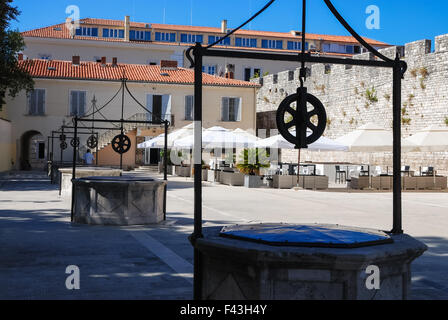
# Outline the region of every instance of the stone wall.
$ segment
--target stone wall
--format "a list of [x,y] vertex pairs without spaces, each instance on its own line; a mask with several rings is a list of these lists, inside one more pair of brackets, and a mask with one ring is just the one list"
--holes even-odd
[[[316,64],[311,66],[311,73],[306,82],[309,92],[319,98],[326,108],[328,117],[326,136],[330,138],[337,138],[369,122],[373,122],[387,129],[392,129],[392,69],[353,66]],[[397,51],[408,64],[408,70],[402,83],[402,133],[405,138],[430,125],[448,126],[448,34],[435,37],[435,51],[431,53],[431,40],[423,40],[410,43],[402,47],[392,47],[380,50],[386,57],[395,58]],[[262,81],[263,85],[257,92],[257,112],[269,116],[271,120],[264,118],[263,125],[259,125],[258,129],[273,129],[275,125],[274,111],[285,97],[296,92],[299,82],[299,69],[253,80],[257,82]],[[357,153],[321,153],[303,152],[304,160],[319,162],[335,162],[370,163],[385,166],[392,165],[392,153],[369,154]],[[441,172],[448,172],[448,153],[403,153],[403,165],[410,165],[415,171],[421,166],[434,166]],[[298,152],[284,150],[282,159],[286,161],[296,161]],[[371,53],[366,53],[354,56],[355,59],[375,59]]]

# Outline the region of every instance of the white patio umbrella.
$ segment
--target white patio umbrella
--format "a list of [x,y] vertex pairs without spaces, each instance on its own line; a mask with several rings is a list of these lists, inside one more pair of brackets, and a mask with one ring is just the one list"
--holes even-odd
[[[218,126],[213,127],[203,131],[202,140],[202,147],[210,149],[219,148],[247,148],[254,147],[256,143],[256,137],[251,138],[251,137],[235,133],[229,130]],[[194,136],[189,136],[178,140],[174,142],[174,147],[188,149],[188,148],[192,149],[194,145]]]
[[[193,135],[194,131],[194,124],[192,123],[180,129],[176,130],[168,135],[168,148],[171,148],[176,140]],[[138,145],[139,150],[140,149],[153,148],[164,148],[165,140],[165,134],[162,134],[152,139]]]
[[[348,146],[330,139],[322,136],[317,141],[312,144],[308,146],[308,150],[319,151],[348,151]],[[257,147],[262,148],[285,149],[295,149],[295,145],[289,142],[281,135],[277,135],[272,137],[261,140],[257,142]],[[309,131],[308,134],[309,135],[313,132]],[[291,134],[295,135],[294,130]]]
[[248,137],[250,139],[254,139],[252,140],[258,141],[261,139],[259,138],[245,130],[238,128],[234,130],[233,133],[240,135],[242,135],[244,137]]
[[415,134],[405,139],[404,138],[404,142],[409,145],[413,146],[412,151],[419,152],[441,152],[448,151],[448,127],[429,126],[429,127],[419,131]]
[[[350,151],[355,152],[391,152],[393,149],[393,134],[391,130],[387,130],[373,123],[369,123],[337,139],[335,141],[348,146]],[[408,151],[414,148],[414,144],[413,143],[402,140],[402,150]]]

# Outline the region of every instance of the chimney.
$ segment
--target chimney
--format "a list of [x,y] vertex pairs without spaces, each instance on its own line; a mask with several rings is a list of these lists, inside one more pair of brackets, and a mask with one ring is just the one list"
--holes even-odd
[[23,53],[18,53],[18,61],[23,61],[24,57]]
[[227,22],[229,21],[225,20],[222,20],[221,25],[221,32],[223,33],[227,33]]
[[104,66],[107,64],[107,58],[106,57],[102,57],[101,60],[101,65]]
[[164,70],[177,70],[178,66],[178,62],[177,61],[163,60],[161,62],[161,69]]
[[72,59],[72,64],[75,65],[80,65],[80,56],[73,56]]
[[125,21],[124,25],[125,31],[124,30],[125,36],[125,41],[129,42],[130,38],[130,16],[125,16]]
[[113,57],[112,60],[112,66],[116,67],[118,63],[118,61],[117,57]]

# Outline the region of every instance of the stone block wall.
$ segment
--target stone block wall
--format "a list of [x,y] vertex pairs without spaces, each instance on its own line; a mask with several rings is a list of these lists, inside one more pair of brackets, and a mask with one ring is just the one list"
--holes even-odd
[[[392,126],[392,69],[354,66],[316,64],[311,66],[311,73],[306,82],[309,92],[321,100],[326,108],[328,117],[326,136],[335,139],[367,123],[372,122],[391,130]],[[394,58],[397,53],[408,63],[408,70],[402,83],[402,133],[405,138],[431,125],[448,126],[448,34],[435,37],[435,50],[431,53],[431,40],[422,40],[409,43],[402,47],[390,47],[379,51],[390,58]],[[257,91],[257,112],[261,114],[268,112],[275,117],[275,111],[283,99],[294,93],[300,85],[298,68],[297,70],[281,72],[277,75],[270,75],[263,78],[263,86]],[[336,162],[369,163],[385,166],[392,164],[392,153],[365,154],[361,153],[323,153],[303,152],[304,161],[325,162]],[[448,152],[440,153],[403,153],[403,165],[409,165],[416,171],[422,166],[435,166],[439,172],[448,173]],[[297,152],[284,150],[282,156],[283,161],[297,161]],[[370,52],[354,56],[355,59],[376,59]],[[259,126],[258,129],[275,129]],[[264,123],[276,123],[265,119]]]

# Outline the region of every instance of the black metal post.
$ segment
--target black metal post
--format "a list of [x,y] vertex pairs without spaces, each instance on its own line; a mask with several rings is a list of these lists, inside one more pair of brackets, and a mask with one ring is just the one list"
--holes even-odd
[[[194,95],[194,138],[195,142],[194,151],[194,204],[194,232],[192,236],[193,243],[199,238],[203,238],[202,229],[202,77],[203,55],[203,49],[200,43],[196,43],[194,51],[195,61]],[[198,249],[195,246],[194,253],[194,300],[202,300],[202,288],[201,255]]]
[[99,162],[99,146],[98,148],[99,140],[99,135],[100,134],[96,133],[96,142],[97,140],[96,149],[96,158],[95,156],[96,160],[95,158],[96,162],[96,166],[98,166]]
[[401,184],[402,186],[401,177],[401,104],[401,90],[402,68],[401,61],[397,53],[393,70],[393,226],[392,233],[397,234],[403,234],[402,225],[402,205]]
[[71,210],[71,222],[73,222],[74,215],[75,197],[75,190],[74,181],[76,178],[76,171],[77,151],[77,145],[76,140],[77,142],[78,124],[78,120],[77,115],[74,119],[74,136],[75,142],[73,148],[73,152],[72,173],[72,189]]
[[[164,166],[164,181],[167,183],[168,179],[167,180],[168,170],[168,123],[166,120],[164,123],[165,136],[164,134],[164,156],[163,160]],[[164,217],[164,221],[166,221],[167,207],[167,184],[166,184],[164,188],[164,200],[163,207]]]
[[[63,164],[63,156],[64,150],[61,146],[60,149],[60,165],[62,168]],[[63,124],[61,132],[63,133],[60,135],[64,135],[64,130],[65,128]],[[61,139],[60,141],[62,142]]]

